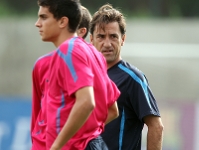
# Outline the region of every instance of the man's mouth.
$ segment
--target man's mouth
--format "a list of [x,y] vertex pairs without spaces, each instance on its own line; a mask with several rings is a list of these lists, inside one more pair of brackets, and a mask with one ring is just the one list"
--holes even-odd
[[104,50],[101,52],[105,55],[109,55],[113,53],[113,50]]

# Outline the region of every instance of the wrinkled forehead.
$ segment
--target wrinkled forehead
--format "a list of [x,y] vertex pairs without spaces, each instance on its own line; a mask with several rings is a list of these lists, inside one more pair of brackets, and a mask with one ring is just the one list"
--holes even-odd
[[96,24],[94,32],[98,34],[113,34],[122,35],[120,30],[118,22],[110,22],[108,23],[102,23]]

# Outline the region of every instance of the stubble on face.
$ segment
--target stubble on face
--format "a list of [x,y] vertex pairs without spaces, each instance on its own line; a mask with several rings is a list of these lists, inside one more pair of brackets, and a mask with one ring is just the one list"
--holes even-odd
[[121,34],[118,23],[116,22],[110,22],[112,23],[105,24],[102,26],[100,26],[96,25],[91,42],[98,50],[99,51],[103,54],[106,59],[108,66],[111,66],[115,64],[120,60],[121,60],[120,52],[122,44],[124,40],[123,36]]

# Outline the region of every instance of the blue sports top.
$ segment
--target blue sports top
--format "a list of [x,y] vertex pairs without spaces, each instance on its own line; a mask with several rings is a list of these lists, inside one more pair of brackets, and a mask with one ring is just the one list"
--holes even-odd
[[102,136],[107,145],[110,150],[140,150],[141,148],[142,130],[144,125],[143,118],[148,115],[160,116],[160,115],[156,101],[149,87],[147,79],[143,73],[135,67],[126,62],[122,60],[108,70],[108,74],[109,76],[117,86],[121,93],[120,97],[117,101],[119,110],[119,117],[114,120],[105,126],[105,130],[102,134]]

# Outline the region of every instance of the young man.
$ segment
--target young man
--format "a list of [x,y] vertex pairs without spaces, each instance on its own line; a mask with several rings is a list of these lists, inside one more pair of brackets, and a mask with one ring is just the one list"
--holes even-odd
[[141,138],[143,126],[145,123],[148,127],[147,140],[147,150],[159,150],[162,148],[163,130],[163,125],[161,120],[160,115],[156,101],[150,89],[146,78],[144,74],[139,70],[135,67],[124,61],[121,57],[120,52],[125,40],[125,36],[126,26],[125,19],[121,12],[111,6],[107,4],[101,7],[93,16],[90,27],[90,39],[92,44],[103,54],[106,59],[108,68],[108,74],[111,79],[115,82],[121,93],[120,97],[117,101],[119,110],[119,117],[114,120],[107,125],[106,124],[105,130],[102,134],[102,136],[107,145],[110,150],[141,150]]
[[[95,50],[94,47],[88,44],[83,40],[75,36],[75,33],[81,17],[80,2],[73,0],[39,0],[38,3],[40,7],[38,14],[39,17],[36,23],[36,25],[39,29],[42,40],[53,42],[56,47],[58,47],[56,51],[51,53],[50,66],[48,61],[45,61],[46,65],[46,73],[44,67],[41,63],[40,69],[37,69],[38,73],[38,77],[42,77],[43,81],[39,79],[42,82],[36,87],[36,92],[39,91],[44,97],[41,103],[42,109],[38,111],[39,105],[39,101],[33,108],[33,113],[35,108],[40,114],[36,113],[32,120],[36,119],[36,123],[32,123],[32,125],[41,126],[38,128],[34,127],[32,134],[32,150],[45,149],[49,149],[54,150],[61,149],[73,149],[75,150],[92,149],[93,147],[106,148],[106,147],[99,135],[103,130],[104,123],[107,123],[116,117],[117,117],[117,105],[115,101],[118,97],[120,92],[119,92],[114,83],[111,82],[106,73],[106,65],[102,55]],[[42,76],[39,71],[42,71],[47,74]],[[102,78],[105,82],[99,82]]]
[[[48,76],[47,78],[48,73],[49,63],[52,56],[52,54],[56,51],[53,51],[49,53],[40,57],[36,62],[33,69],[32,74],[32,107],[31,126],[31,137],[33,141],[38,140],[41,146],[39,147],[45,147],[45,132],[46,122],[45,111],[46,113],[45,106],[45,101],[47,89],[47,84]],[[77,31],[77,35],[85,39],[87,35],[89,30],[89,26],[91,19],[91,15],[88,9],[82,6],[81,5],[82,14],[82,18]],[[39,133],[39,137],[37,133]]]

